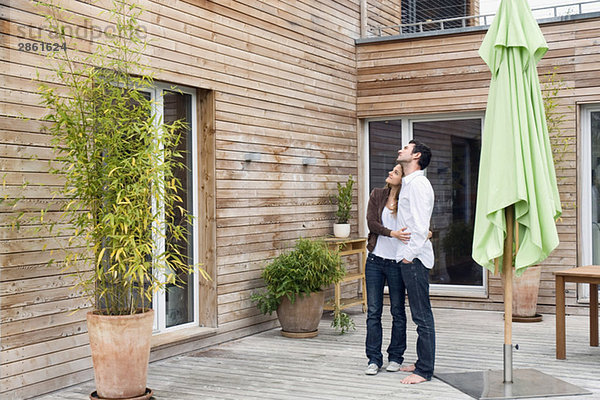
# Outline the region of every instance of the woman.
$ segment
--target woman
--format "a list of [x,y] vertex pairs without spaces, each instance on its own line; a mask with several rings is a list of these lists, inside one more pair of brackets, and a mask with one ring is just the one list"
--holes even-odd
[[381,318],[383,306],[384,288],[386,281],[389,288],[390,310],[393,318],[391,339],[387,350],[389,363],[386,370],[390,372],[395,372],[399,370],[403,360],[403,354],[406,348],[406,331],[400,327],[405,326],[406,318],[404,303],[404,289],[399,266],[395,259],[398,241],[408,242],[411,234],[398,226],[396,217],[399,195],[403,173],[401,165],[396,165],[393,170],[389,172],[385,187],[374,189],[370,195],[367,212],[367,219],[369,231],[367,248],[369,252],[367,259],[365,272],[366,278],[368,311],[367,318],[366,353],[368,359],[368,366],[365,372],[368,376],[377,374],[383,363],[383,357],[381,352],[382,340],[382,329]]

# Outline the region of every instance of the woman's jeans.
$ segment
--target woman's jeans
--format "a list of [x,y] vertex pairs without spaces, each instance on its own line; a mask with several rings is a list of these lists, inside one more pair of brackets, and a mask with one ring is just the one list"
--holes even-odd
[[383,307],[383,288],[386,281],[389,288],[390,310],[392,317],[392,326],[391,339],[387,351],[389,360],[402,364],[404,359],[403,355],[406,349],[406,328],[405,293],[407,293],[413,321],[417,326],[418,339],[417,344],[417,353],[418,359],[415,364],[415,373],[429,380],[433,374],[435,358],[435,334],[434,321],[429,298],[429,270],[416,258],[413,263],[403,264],[369,254],[366,265],[367,300],[368,304],[367,321],[366,354],[370,362],[382,367],[383,359],[381,351],[382,339],[382,331],[381,318]]
[[365,272],[367,291],[367,302],[368,306],[367,319],[366,352],[369,362],[381,367],[383,363],[383,357],[381,352],[382,342],[382,326],[381,319],[383,308],[384,287],[387,281],[389,289],[390,309],[393,320],[392,325],[392,331],[390,343],[387,349],[389,362],[394,361],[402,365],[404,351],[406,350],[406,322],[404,286],[401,275],[400,265],[394,261],[369,254],[367,259]]

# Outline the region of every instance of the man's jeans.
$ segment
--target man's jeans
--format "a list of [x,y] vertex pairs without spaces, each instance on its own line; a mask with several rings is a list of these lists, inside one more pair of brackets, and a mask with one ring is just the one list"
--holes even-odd
[[417,326],[418,339],[417,342],[417,355],[418,359],[415,364],[416,369],[414,373],[428,380],[432,378],[435,360],[435,330],[433,314],[431,308],[429,293],[429,269],[424,266],[419,259],[414,259],[413,263],[407,264],[402,263],[400,266],[403,284],[402,293],[405,287],[408,297],[412,319]]
[[390,309],[393,320],[391,339],[387,351],[389,360],[402,364],[404,351],[406,350],[406,333],[405,290],[401,274],[401,266],[393,260],[385,259],[369,253],[366,264],[366,270],[367,302],[368,306],[367,319],[366,354],[370,363],[374,363],[380,368],[383,363],[383,357],[381,352],[382,340],[382,326],[381,319],[383,307],[384,288],[386,281],[389,288],[390,304]]

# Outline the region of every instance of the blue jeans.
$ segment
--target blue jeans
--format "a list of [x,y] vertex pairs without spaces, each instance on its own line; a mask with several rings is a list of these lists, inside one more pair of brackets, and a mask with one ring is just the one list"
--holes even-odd
[[429,269],[424,266],[419,259],[414,259],[412,264],[400,264],[403,285],[407,293],[413,322],[417,325],[417,359],[414,373],[428,380],[432,378],[434,369],[435,357],[435,330],[433,314],[431,308],[429,293]]
[[400,265],[394,261],[369,254],[367,260],[365,274],[366,278],[368,311],[367,316],[366,352],[369,362],[381,367],[383,363],[383,357],[381,352],[382,342],[382,326],[381,319],[383,308],[384,287],[386,282],[389,288],[390,310],[393,319],[391,339],[387,350],[389,362],[394,361],[402,365],[403,355],[406,349],[406,322],[404,285],[402,279]]

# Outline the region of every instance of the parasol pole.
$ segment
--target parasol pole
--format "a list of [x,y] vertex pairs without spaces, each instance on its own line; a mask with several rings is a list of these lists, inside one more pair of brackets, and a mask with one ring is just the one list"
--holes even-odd
[[506,229],[506,235],[504,244],[502,273],[505,279],[504,292],[504,305],[505,309],[504,318],[504,383],[512,383],[513,379],[512,358],[512,303],[513,293],[512,288],[513,258],[514,205],[510,205],[505,209]]

